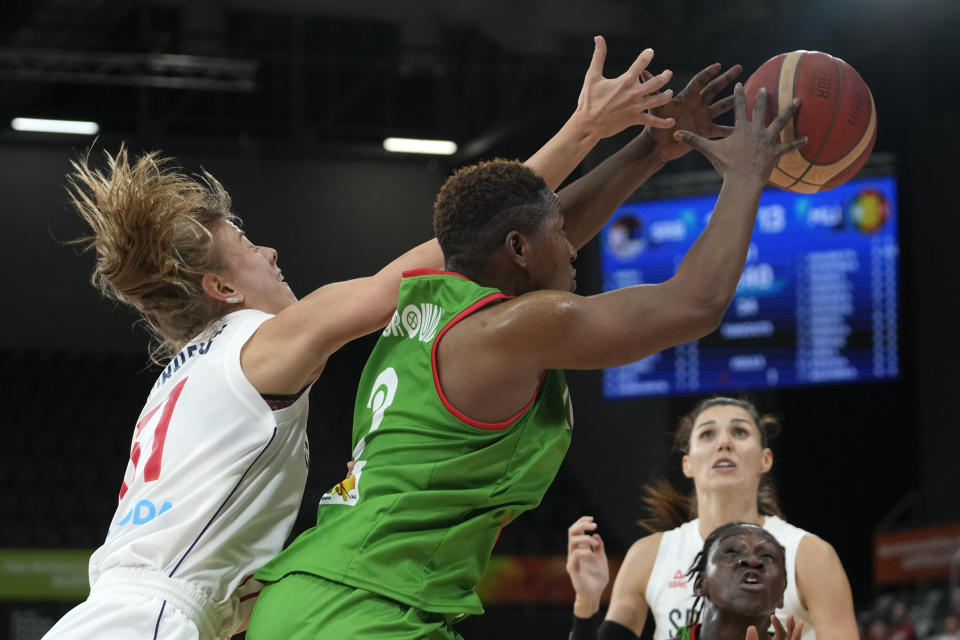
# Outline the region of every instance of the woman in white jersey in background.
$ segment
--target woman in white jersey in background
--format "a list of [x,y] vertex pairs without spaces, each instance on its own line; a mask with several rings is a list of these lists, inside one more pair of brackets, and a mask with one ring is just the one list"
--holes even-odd
[[[774,461],[769,442],[780,427],[775,418],[760,415],[751,403],[735,398],[714,397],[701,401],[677,426],[674,445],[683,453],[682,468],[684,475],[693,480],[695,494],[686,497],[664,480],[648,486],[644,499],[654,517],[642,524],[654,533],[635,542],[627,553],[616,578],[605,619],[597,635],[600,640],[637,637],[643,629],[649,612],[654,616],[654,640],[670,639],[687,623],[693,600],[693,586],[684,575],[709,534],[730,521],[755,523],[772,533],[785,549],[788,580],[783,607],[776,612],[782,619],[789,615],[804,623],[804,638],[856,640],[858,634],[850,586],[842,565],[833,547],[820,538],[784,521],[768,474]],[[568,529],[568,568],[576,593],[575,618],[590,618],[599,612],[600,597],[609,577],[603,544],[592,516],[583,516]]]
[[[59,621],[46,638],[162,638],[166,640],[226,638],[241,629],[259,588],[252,574],[281,550],[296,517],[307,476],[307,390],[322,372],[328,357],[347,342],[385,326],[394,311],[403,270],[444,265],[435,239],[409,251],[373,276],[324,286],[299,301],[284,281],[274,249],[252,244],[237,225],[228,193],[210,174],[188,177],[168,159],[151,152],[131,161],[123,147],[103,171],[90,168],[86,159],[76,163],[70,179],[72,203],[93,231],[86,241],[98,254],[92,281],[105,296],[134,307],[155,337],[154,361],[168,361],[134,426],[130,458],[106,540],[90,560],[91,596]],[[636,123],[670,128],[677,122],[648,113],[648,109],[669,106],[673,93],[660,90],[672,74],[644,74],[654,52],[645,50],[625,74],[611,80],[601,76],[606,47],[599,36],[575,113],[555,137],[526,163],[555,189],[598,141]],[[728,98],[713,103],[711,91],[695,99],[702,121],[680,123],[706,137],[722,136],[712,119],[729,108]],[[595,204],[600,182],[592,179],[566,200],[571,213]],[[725,85],[738,69],[719,75],[719,65],[711,65],[700,75]]]

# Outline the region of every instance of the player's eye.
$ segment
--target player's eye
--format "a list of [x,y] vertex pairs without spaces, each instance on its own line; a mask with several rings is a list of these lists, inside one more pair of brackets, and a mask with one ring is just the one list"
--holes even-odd
[[713,434],[713,430],[702,430],[699,435],[700,439],[704,440],[712,438]]

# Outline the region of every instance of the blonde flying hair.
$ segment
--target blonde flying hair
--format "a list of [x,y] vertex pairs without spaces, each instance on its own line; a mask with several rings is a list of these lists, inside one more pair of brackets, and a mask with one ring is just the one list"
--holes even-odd
[[232,212],[230,196],[219,182],[205,171],[194,177],[186,175],[174,160],[155,151],[142,154],[131,163],[124,145],[115,156],[106,151],[106,170],[92,169],[89,165],[89,152],[76,161],[71,161],[73,171],[67,176],[70,201],[93,233],[72,241],[95,251],[98,258],[90,280],[103,296],[131,306],[141,314],[151,336],[150,355],[153,362],[162,364],[227,311],[225,304],[206,295],[201,287],[204,273],[222,271],[226,266],[211,229],[220,222],[240,222]]

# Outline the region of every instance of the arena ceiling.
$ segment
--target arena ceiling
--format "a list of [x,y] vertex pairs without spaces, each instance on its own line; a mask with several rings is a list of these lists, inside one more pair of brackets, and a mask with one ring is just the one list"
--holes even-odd
[[[642,47],[653,46],[658,52],[654,67],[671,66],[680,82],[714,59],[754,68],[773,54],[796,48],[849,51],[849,34],[855,34],[858,60],[897,55],[891,48],[905,28],[914,32],[942,25],[945,10],[955,26],[958,2],[931,0],[936,9],[928,12],[901,0],[843,0],[794,3],[759,0],[671,0],[657,3],[637,0],[407,0],[357,0],[341,2],[314,0],[156,0],[152,2],[97,0],[6,0],[0,3],[0,129],[16,115],[97,120],[105,138],[186,139],[217,144],[225,140],[277,145],[305,151],[380,153],[380,143],[386,135],[455,139],[464,157],[474,157],[494,149],[529,149],[556,128],[575,103],[595,33],[604,34],[610,44],[608,75],[622,71]],[[890,19],[908,4],[907,21]]]

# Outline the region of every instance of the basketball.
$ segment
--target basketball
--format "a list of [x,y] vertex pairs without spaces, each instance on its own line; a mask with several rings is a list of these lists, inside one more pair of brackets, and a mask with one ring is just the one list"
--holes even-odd
[[796,115],[781,132],[781,142],[786,143],[806,135],[810,141],[801,148],[783,155],[774,169],[769,182],[786,190],[799,193],[812,193],[828,190],[841,185],[857,173],[869,157],[875,142],[877,127],[877,116],[872,94],[861,76],[845,61],[822,52],[798,50],[773,57],[758,68],[747,81],[744,88],[748,111],[751,116],[759,88],[766,87],[768,96],[767,125],[796,97],[801,99],[801,105]]

